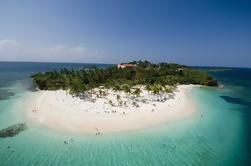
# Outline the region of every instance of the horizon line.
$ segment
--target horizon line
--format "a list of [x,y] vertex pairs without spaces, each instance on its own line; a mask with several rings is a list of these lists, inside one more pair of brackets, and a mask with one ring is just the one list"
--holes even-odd
[[[98,64],[113,65],[120,64],[118,63],[108,63],[92,62],[63,62],[47,61],[1,61],[0,59],[0,63],[52,63],[65,64],[69,63],[67,64]],[[205,67],[222,68],[246,68],[250,69],[251,67],[245,66],[242,67],[238,66],[221,66],[205,65],[206,66],[200,65],[188,65],[180,63],[172,62],[165,62],[168,63],[174,63],[184,65],[191,67]],[[152,63],[151,60],[150,62]],[[160,61],[159,63],[161,63]]]

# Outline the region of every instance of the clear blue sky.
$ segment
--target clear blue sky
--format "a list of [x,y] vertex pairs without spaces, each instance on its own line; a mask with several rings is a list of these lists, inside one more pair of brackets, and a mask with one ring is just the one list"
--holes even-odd
[[161,1],[151,0],[81,0],[39,0],[35,1],[19,0],[0,0],[0,61],[43,61],[117,63],[130,60],[147,59],[154,62],[166,61],[192,65],[223,66],[232,66],[251,67],[251,1],[215,0],[165,0]]

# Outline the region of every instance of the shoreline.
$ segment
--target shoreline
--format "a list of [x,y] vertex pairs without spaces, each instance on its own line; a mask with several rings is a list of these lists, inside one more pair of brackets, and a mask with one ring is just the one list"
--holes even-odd
[[[196,109],[196,104],[192,100],[189,94],[192,88],[199,86],[194,85],[179,85],[173,94],[165,101],[160,101],[138,102],[138,107],[112,106],[109,105],[104,98],[99,98],[93,102],[78,98],[68,94],[64,90],[52,91],[42,91],[34,92],[34,94],[27,105],[26,118],[33,123],[38,124],[57,131],[67,131],[79,133],[100,135],[100,134],[120,132],[143,129],[157,125],[167,123],[174,120],[178,120],[186,117],[192,114]],[[120,92],[112,93],[106,97],[114,102],[115,99],[115,95]],[[128,98],[125,94],[119,94],[123,97]],[[150,95],[143,91],[143,95]],[[135,100],[139,98],[134,98],[131,100]]]

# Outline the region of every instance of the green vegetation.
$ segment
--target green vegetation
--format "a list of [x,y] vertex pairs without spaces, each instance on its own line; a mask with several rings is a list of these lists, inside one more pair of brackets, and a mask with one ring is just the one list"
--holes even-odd
[[56,90],[60,89],[69,90],[71,94],[76,94],[85,92],[93,89],[99,87],[100,89],[99,93],[101,96],[106,94],[106,89],[112,89],[115,91],[123,91],[128,94],[132,94],[136,96],[140,95],[141,91],[139,88],[135,88],[135,86],[142,85],[149,91],[155,94],[162,92],[172,92],[175,86],[179,84],[195,84],[211,86],[217,86],[218,84],[216,80],[215,80],[205,72],[195,70],[186,66],[177,64],[171,64],[165,63],[153,64],[147,61],[137,61],[131,62],[138,65],[132,68],[127,68],[121,69],[114,65],[114,66],[105,69],[97,68],[87,69],[73,70],[63,69],[59,71],[55,71],[42,73],[37,73],[31,76],[35,85],[42,90]]

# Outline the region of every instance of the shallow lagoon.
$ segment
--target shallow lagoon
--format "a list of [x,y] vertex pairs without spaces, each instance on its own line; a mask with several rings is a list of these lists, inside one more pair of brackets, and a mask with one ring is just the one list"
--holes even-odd
[[[229,71],[217,72],[212,73],[225,85],[225,89],[207,88],[194,88],[190,93],[194,101],[196,101],[198,109],[192,116],[184,120],[156,126],[143,130],[104,135],[78,135],[71,133],[57,133],[42,127],[27,123],[28,128],[14,137],[0,138],[0,165],[16,165],[20,166],[25,165],[100,165],[138,165],[204,165],[249,165],[250,149],[249,141],[250,121],[250,105],[248,105],[250,101],[250,89],[248,89],[248,77],[238,78],[239,82],[235,80],[236,76]],[[0,101],[0,130],[14,124],[25,122],[22,115],[25,110],[21,107],[15,107],[15,103],[20,102],[30,95],[31,88],[30,87],[31,83],[28,77],[30,73],[37,71],[45,71],[55,67],[60,69],[60,64],[48,67],[44,64],[38,69],[36,64],[30,64],[29,70],[19,64],[20,70],[10,68],[7,70],[0,70],[0,77],[8,76],[8,80],[2,81],[1,88],[7,89],[16,94]],[[242,69],[246,74],[251,72],[249,69]],[[244,73],[237,68],[235,72]]]

